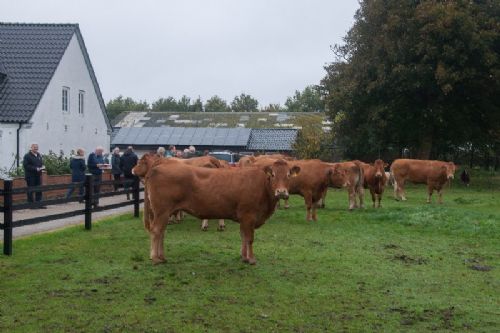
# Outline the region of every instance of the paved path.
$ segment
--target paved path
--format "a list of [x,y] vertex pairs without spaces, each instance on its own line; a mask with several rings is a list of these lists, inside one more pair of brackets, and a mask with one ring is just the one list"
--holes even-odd
[[[72,225],[80,224],[84,228],[84,215],[79,215],[73,217],[62,219],[44,222],[27,226],[17,227],[13,229],[13,237],[17,238],[34,234],[60,229]],[[65,204],[48,206],[47,209],[29,209],[14,211],[13,214],[14,226],[16,221],[34,217],[49,215],[60,213],[67,212],[84,208],[84,203],[72,202]],[[133,214],[133,204],[123,207],[97,212],[92,214],[92,222],[94,222],[111,216],[129,213]],[[100,203],[101,206],[126,201],[125,194],[113,197],[101,198]],[[3,230],[0,230],[0,242],[3,242]],[[0,223],[3,223],[3,213],[0,213]],[[141,204],[141,209],[143,208],[143,204]]]

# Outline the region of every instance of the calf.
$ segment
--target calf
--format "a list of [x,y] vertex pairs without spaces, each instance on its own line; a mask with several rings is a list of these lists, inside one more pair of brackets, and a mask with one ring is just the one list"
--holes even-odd
[[388,165],[378,158],[372,165],[366,163],[360,162],[360,164],[363,169],[364,175],[364,179],[363,186],[365,189],[369,189],[371,194],[373,203],[373,207],[377,207],[380,208],[380,204],[384,190],[385,185],[388,181],[386,173],[384,169]]
[[300,173],[300,167],[296,166],[291,167],[285,160],[278,160],[271,165],[260,168],[249,168],[228,170],[197,168],[176,163],[164,163],[154,166],[146,176],[145,180],[148,193],[152,219],[149,230],[151,241],[151,258],[155,264],[165,261],[163,242],[168,216],[180,210],[185,211],[192,215],[202,219],[229,219],[240,223],[241,247],[241,257],[243,261],[252,264],[256,263],[253,251],[254,229],[261,227],[273,213],[277,202],[279,198],[287,198],[290,178]]
[[404,202],[406,199],[404,188],[405,182],[408,181],[418,184],[427,184],[428,192],[427,202],[430,203],[432,194],[435,189],[438,193],[439,197],[437,202],[442,203],[442,190],[444,185],[452,179],[453,179],[456,168],[453,162],[448,162],[432,160],[396,159],[391,166],[391,172],[394,177],[394,195],[397,201],[400,197]]

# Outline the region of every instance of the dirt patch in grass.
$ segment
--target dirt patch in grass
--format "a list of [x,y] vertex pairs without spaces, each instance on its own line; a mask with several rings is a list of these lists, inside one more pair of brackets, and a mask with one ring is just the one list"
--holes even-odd
[[452,306],[447,308],[434,310],[435,309],[424,309],[421,313],[414,310],[411,310],[405,307],[397,308],[392,308],[388,311],[394,312],[398,312],[401,317],[400,324],[404,326],[411,326],[416,324],[420,322],[435,322],[436,320],[441,324],[437,326],[435,325],[430,327],[431,330],[446,329],[453,329],[453,321],[455,314],[455,308],[456,307]]
[[392,257],[393,260],[404,262],[402,263],[410,265],[411,264],[420,265],[425,264],[427,263],[427,259],[423,258],[413,258],[405,254],[397,254]]

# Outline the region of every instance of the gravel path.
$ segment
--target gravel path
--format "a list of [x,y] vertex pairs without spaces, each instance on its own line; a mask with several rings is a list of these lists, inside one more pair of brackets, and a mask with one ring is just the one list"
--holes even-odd
[[[15,227],[13,230],[13,239],[30,235],[59,229],[73,225],[80,225],[84,228],[84,215],[80,215],[68,218],[56,220],[20,227]],[[16,221],[34,217],[56,214],[84,208],[84,204],[75,202],[65,204],[48,206],[47,209],[29,209],[14,211],[13,214],[14,226]],[[113,216],[128,213],[133,213],[133,205],[97,212],[92,214],[92,221],[93,223],[99,220]],[[119,195],[121,196],[109,197],[100,199],[100,205],[102,206],[114,203],[122,202],[126,200],[124,195]],[[3,242],[3,230],[0,230],[0,242]],[[0,213],[0,223],[3,223],[3,213]],[[141,209],[143,208],[143,204],[141,204]]]

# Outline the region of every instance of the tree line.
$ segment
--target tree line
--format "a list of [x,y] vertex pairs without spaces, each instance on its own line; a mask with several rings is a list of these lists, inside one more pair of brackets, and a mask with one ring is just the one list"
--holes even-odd
[[329,116],[332,120],[337,143],[342,147],[346,156],[352,158],[387,156],[398,157],[405,149],[411,157],[426,159],[440,158],[467,161],[470,156],[470,164],[474,164],[473,157],[480,155],[484,164],[494,163],[497,169],[499,163],[500,145],[500,2],[496,0],[416,1],[387,0],[383,1],[363,0],[355,16],[355,23],[343,39],[343,43],[332,46],[335,57],[334,61],[325,68],[327,73],[321,83]]
[[109,118],[112,119],[120,113],[124,111],[145,111],[168,112],[325,112],[325,105],[321,98],[319,86],[308,86],[301,91],[296,90],[293,96],[288,97],[284,105],[276,104],[271,104],[261,107],[257,99],[248,94],[243,93],[237,96],[230,102],[216,95],[203,102],[200,96],[195,99],[193,99],[185,95],[178,99],[171,96],[167,97],[162,97],[150,104],[146,101],[137,101],[130,97],[119,96],[109,101],[106,106]]

